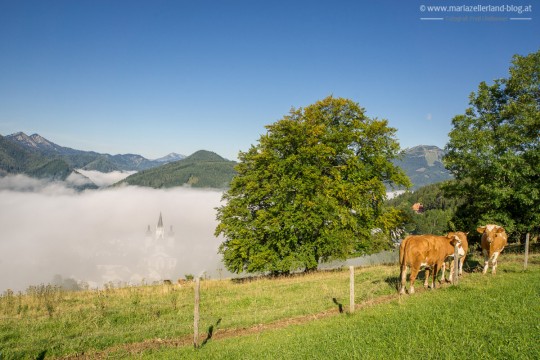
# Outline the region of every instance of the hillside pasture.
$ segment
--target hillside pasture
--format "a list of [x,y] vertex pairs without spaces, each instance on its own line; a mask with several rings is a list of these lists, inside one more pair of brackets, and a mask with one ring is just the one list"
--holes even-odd
[[201,281],[201,297],[200,348],[193,349],[193,285],[175,286],[147,286],[77,292],[66,292],[47,286],[36,287],[23,294],[4,293],[0,300],[0,351],[4,359],[19,358],[120,358],[124,357],[219,359],[279,358],[283,359],[312,358],[411,358],[421,356],[425,358],[539,358],[540,328],[540,254],[531,254],[527,271],[523,271],[523,255],[502,254],[497,276],[482,275],[478,272],[479,256],[473,254],[458,287],[447,285],[436,291],[421,291],[411,296],[397,296],[398,265],[359,268],[355,269],[355,281],[357,312],[348,315],[348,270],[328,271],[282,278],[256,278],[244,280]]

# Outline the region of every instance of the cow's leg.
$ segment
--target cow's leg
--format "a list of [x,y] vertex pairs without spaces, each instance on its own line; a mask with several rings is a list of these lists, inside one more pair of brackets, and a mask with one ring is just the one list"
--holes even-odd
[[406,264],[402,264],[404,265],[401,265],[401,270],[400,274],[401,280],[401,284],[399,292],[399,294],[405,294],[406,280],[406,273],[407,268]]
[[483,250],[484,262],[484,267],[482,273],[482,274],[486,274],[486,273],[488,269],[489,263],[489,259],[487,250]]
[[[451,282],[453,281],[454,271],[454,267],[455,263],[453,258],[450,263],[450,267],[449,271],[450,273],[448,279],[449,282]],[[444,269],[444,265],[443,263],[443,267]]]
[[[446,262],[443,262],[442,266],[441,267],[441,276],[440,281],[441,283],[445,281],[446,264]],[[451,277],[451,272],[450,275]]]
[[413,294],[415,292],[414,287],[414,283],[418,274],[419,270],[420,270],[419,267],[413,266],[410,267],[411,271],[410,276],[410,281],[409,294]]
[[497,260],[499,253],[500,252],[494,252],[492,258],[492,274],[496,274]]
[[424,280],[424,285],[423,283],[424,288],[428,288],[429,282],[430,273],[430,269],[429,267],[425,267],[424,274],[425,279]]
[[459,275],[461,276],[463,272],[463,267],[465,259],[465,256],[464,256],[460,258],[459,263]]
[[438,270],[441,268],[442,264],[435,263],[433,266],[432,271],[431,285],[431,289],[436,289],[436,282],[435,280],[438,273]]

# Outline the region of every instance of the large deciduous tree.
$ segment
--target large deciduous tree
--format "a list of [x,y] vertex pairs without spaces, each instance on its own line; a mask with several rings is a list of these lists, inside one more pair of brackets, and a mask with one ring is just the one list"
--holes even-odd
[[215,232],[216,236],[223,235],[225,239],[219,249],[228,270],[238,273],[242,271],[284,273],[299,269],[311,270],[317,268],[319,262],[334,258],[345,258],[354,253],[369,253],[389,247],[392,243],[384,237],[372,237],[372,230],[377,228],[386,231],[397,225],[398,211],[383,208],[386,192],[385,183],[409,186],[409,181],[405,174],[390,161],[399,154],[399,145],[395,138],[395,129],[389,127],[387,121],[368,118],[358,104],[348,99],[328,97],[305,108],[295,109],[274,124],[267,126],[267,132],[260,137],[258,144],[239,154],[238,175],[232,180],[230,188],[222,197],[227,203],[217,209],[218,225]]
[[481,82],[477,92],[470,95],[470,107],[466,109],[465,114],[455,116],[452,121],[453,127],[449,135],[450,140],[446,147],[447,154],[444,159],[446,166],[454,175],[457,181],[451,190],[454,195],[468,200],[458,209],[456,223],[470,230],[481,224],[496,223],[504,226],[517,238],[527,232],[538,233],[540,222],[540,51],[525,56],[514,55],[508,78],[497,79],[492,85]]

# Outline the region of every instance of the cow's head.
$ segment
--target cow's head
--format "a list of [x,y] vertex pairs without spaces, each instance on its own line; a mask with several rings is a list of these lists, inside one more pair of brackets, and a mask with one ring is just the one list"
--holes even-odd
[[458,249],[458,255],[460,256],[464,256],[465,252],[462,246],[462,240],[459,238],[465,233],[456,233],[452,232],[447,234],[447,239],[448,239],[451,246],[455,248],[457,245]]
[[477,230],[479,233],[487,235],[486,236],[486,238],[489,243],[493,242],[493,241],[497,236],[501,236],[505,231],[503,227],[497,225],[489,224],[489,225],[478,227]]

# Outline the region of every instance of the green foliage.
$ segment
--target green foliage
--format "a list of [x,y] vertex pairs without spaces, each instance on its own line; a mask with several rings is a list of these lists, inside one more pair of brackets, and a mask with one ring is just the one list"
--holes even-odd
[[380,228],[387,232],[396,221],[396,212],[384,208],[385,183],[407,186],[411,185],[404,173],[391,162],[399,153],[399,146],[394,137],[395,129],[388,127],[387,121],[367,118],[358,104],[346,99],[328,97],[304,109],[294,109],[281,120],[267,127],[267,133],[261,136],[257,145],[239,154],[240,162],[236,168],[238,175],[232,180],[230,189],[222,197],[228,203],[219,208],[217,217],[220,222],[215,232],[216,236],[223,234],[226,239],[220,246],[225,265],[232,272],[263,272],[286,273],[298,269],[314,270],[319,262],[334,258],[345,258],[354,253],[370,253],[390,247],[390,241],[372,241],[370,229]]
[[[438,183],[422,187],[414,192],[407,192],[387,201],[387,205],[395,208],[400,211],[404,220],[403,225],[406,232],[410,234],[434,234],[441,235],[445,234],[449,231],[461,231],[461,228],[456,228],[452,221],[458,206],[462,204],[463,200],[448,196],[444,190],[452,181],[442,183]],[[411,209],[414,203],[421,203],[423,206],[423,213],[417,213]]]
[[489,223],[496,223],[505,227],[507,231],[517,239],[526,232],[538,233],[540,221],[540,51],[525,56],[514,56],[509,77],[497,80],[491,85],[481,82],[476,93],[470,94],[470,106],[465,113],[452,118],[453,129],[450,133],[450,140],[446,147],[447,153],[444,159],[447,167],[454,175],[457,180],[448,190],[456,197],[468,199],[458,210],[455,221],[463,228],[473,230],[478,225]]
[[236,173],[234,169],[236,162],[227,160],[212,152],[201,150],[181,160],[134,174],[125,179],[120,183],[126,183],[131,185],[146,186],[154,188],[167,188],[188,185],[192,187],[205,188],[226,188]]

